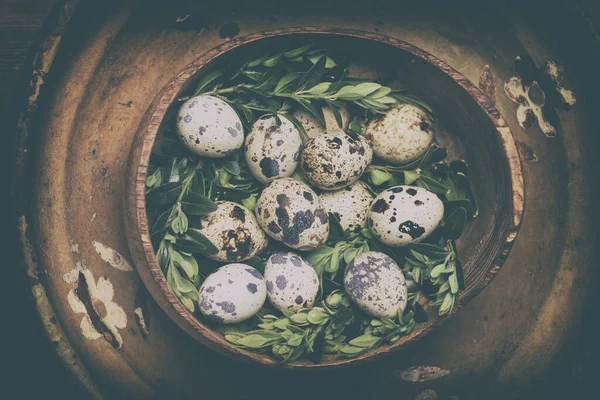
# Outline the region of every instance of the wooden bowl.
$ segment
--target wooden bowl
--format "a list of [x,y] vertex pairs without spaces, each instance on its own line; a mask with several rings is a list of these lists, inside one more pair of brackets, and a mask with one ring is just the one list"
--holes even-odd
[[227,42],[202,55],[175,76],[158,95],[147,111],[139,127],[130,158],[127,195],[124,206],[128,243],[137,270],[153,297],[172,320],[198,341],[236,360],[292,368],[327,367],[347,365],[378,357],[401,348],[407,343],[416,341],[448,317],[438,317],[436,310],[429,312],[428,322],[417,325],[411,334],[392,344],[354,358],[327,356],[318,364],[303,360],[283,365],[270,356],[246,351],[229,343],[206,323],[198,319],[182,305],[171,291],[155,257],[149,234],[145,196],[145,184],[150,155],[163,123],[178,107],[177,98],[191,90],[201,73],[224,64],[229,60],[292,45],[296,42],[306,43],[317,42],[320,46],[350,54],[364,68],[384,78],[409,83],[416,93],[436,110],[442,129],[438,132],[443,145],[449,147],[449,154],[466,159],[469,165],[469,173],[480,209],[478,218],[468,226],[457,244],[463,261],[466,287],[460,294],[454,312],[469,301],[488,284],[498,272],[508,256],[518,232],[524,207],[524,192],[522,171],[514,139],[507,125],[489,99],[467,79],[442,61],[414,46],[393,38],[373,33],[346,29],[318,27],[304,27],[275,30],[243,36]]

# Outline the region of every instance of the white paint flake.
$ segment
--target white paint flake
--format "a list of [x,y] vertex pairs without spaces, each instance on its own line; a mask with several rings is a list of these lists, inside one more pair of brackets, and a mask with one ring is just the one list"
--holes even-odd
[[142,332],[142,334],[146,339],[149,333],[148,329],[144,316],[143,311],[141,307],[136,307],[138,308],[135,308],[134,312],[136,316],[139,327]]
[[74,269],[64,274],[63,275],[63,279],[66,283],[71,284],[73,284],[77,282],[79,277],[79,272],[83,271],[83,270],[87,269],[87,266],[84,261],[77,261],[76,266]]
[[[99,278],[97,282],[89,269],[80,270],[77,266],[71,273],[81,275],[85,281],[95,315],[116,340],[116,347],[121,347],[123,342],[119,330],[125,328],[127,324],[127,318],[123,308],[113,301],[114,293],[114,289],[112,284],[107,277]],[[69,291],[67,299],[73,311],[78,314],[85,314],[82,319],[80,326],[81,332],[87,339],[94,340],[103,336],[93,324],[87,309],[76,293],[74,289]]]
[[125,259],[121,254],[109,247],[99,242],[94,241],[93,244],[97,253],[98,253],[103,260],[113,267],[120,270],[125,271],[133,271],[132,267]]

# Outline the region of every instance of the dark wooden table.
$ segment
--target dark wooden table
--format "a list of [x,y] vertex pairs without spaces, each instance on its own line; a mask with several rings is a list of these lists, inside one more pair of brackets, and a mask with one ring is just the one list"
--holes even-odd
[[[4,267],[8,273],[4,278],[4,286],[7,300],[2,303],[5,319],[3,330],[7,335],[3,343],[9,356],[3,358],[5,370],[11,371],[4,377],[8,385],[3,387],[5,393],[18,394],[18,398],[33,398],[43,395],[53,398],[87,398],[86,393],[72,377],[54,351],[54,345],[48,341],[32,303],[30,286],[19,265],[19,245],[13,224],[4,222],[4,228],[8,230],[4,238],[5,253]],[[2,150],[7,152],[1,160],[6,163],[4,170],[9,178],[13,162],[12,147],[17,112],[23,106],[17,100],[31,73],[29,49],[35,43],[39,30],[56,0],[0,0],[0,120],[3,128],[1,132],[7,140]],[[548,374],[529,387],[527,398],[546,399],[598,397],[595,393],[600,347],[595,327],[600,301],[596,291],[588,292],[583,310],[577,310],[585,315],[583,321],[565,341],[563,349],[554,359]],[[594,48],[587,47],[588,43],[576,41],[581,37],[591,38],[589,43],[593,43],[595,37],[600,43],[600,33],[594,29],[594,21],[600,22],[600,4],[593,0],[585,0],[570,8],[582,14],[577,18],[567,18],[565,23],[576,23],[571,27],[572,35],[553,39],[557,48],[570,48],[577,60],[584,63],[586,58],[580,55],[589,51],[589,64],[582,67],[583,71],[600,71],[600,53],[596,53],[600,47]],[[530,22],[538,28],[546,19],[550,25],[560,23],[560,6],[554,7],[551,1],[539,7],[539,19],[535,21],[522,21],[525,25]],[[14,217],[9,206],[1,208],[4,214],[1,221],[13,221]],[[590,166],[599,172],[597,155]],[[596,77],[590,84],[597,84],[600,80]]]

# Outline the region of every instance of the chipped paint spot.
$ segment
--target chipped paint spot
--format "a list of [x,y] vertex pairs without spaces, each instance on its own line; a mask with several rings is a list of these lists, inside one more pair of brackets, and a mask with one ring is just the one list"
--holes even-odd
[[136,321],[144,339],[147,339],[149,331],[145,320],[143,311],[141,307],[137,307],[134,311],[135,317],[136,317]]
[[525,129],[533,125],[533,121],[537,120],[539,127],[546,136],[551,137],[556,136],[556,128],[549,123],[544,117],[542,109],[544,103],[540,104],[535,104],[531,99],[529,95],[530,86],[525,86],[520,78],[516,77],[511,77],[508,82],[505,83],[504,88],[507,95],[511,100],[519,105],[517,109],[517,119],[520,126]]
[[496,104],[496,93],[495,86],[493,80],[493,76],[489,65],[485,65],[484,69],[479,79],[478,87],[479,87],[492,103],[492,104]]
[[97,215],[97,213],[94,213],[91,218],[90,222],[93,222],[95,219]]
[[63,279],[65,282],[69,284],[73,284],[77,282],[79,277],[79,273],[84,270],[88,268],[84,261],[77,261],[75,269],[72,270],[64,274],[63,275]]
[[94,241],[93,244],[97,252],[103,260],[113,267],[123,271],[133,271],[132,267],[125,259],[121,254],[105,245],[99,242]]
[[544,134],[549,137],[555,137],[557,133],[557,128],[559,121],[556,109],[568,110],[574,106],[576,102],[575,95],[571,90],[564,88],[562,84],[564,71],[562,67],[553,61],[548,61],[541,66],[538,69],[529,55],[523,55],[515,58],[515,67],[520,77],[512,77],[505,83],[504,88],[507,95],[511,100],[519,105],[516,112],[519,125],[525,129],[531,127],[536,121]]
[[78,253],[79,255],[79,245],[71,240],[69,242],[69,251],[73,253]]
[[73,311],[79,314],[81,313],[85,313],[85,315],[82,319],[80,325],[80,329],[84,337],[91,340],[95,340],[101,338],[102,336],[94,327],[84,305],[77,297],[74,290],[70,290],[68,294],[67,300]]
[[521,159],[521,160],[529,162],[537,162],[538,158],[531,147],[530,147],[526,144],[522,142],[516,141],[516,144],[519,155]]
[[67,299],[73,311],[78,314],[84,314],[80,326],[81,331],[84,337],[93,340],[104,337],[116,348],[120,348],[123,343],[119,330],[125,328],[127,324],[127,318],[123,308],[113,301],[114,293],[114,289],[112,284],[107,277],[100,277],[97,282],[89,269],[82,269],[78,266],[70,273],[78,275],[78,287],[69,291]]
[[559,92],[564,102],[569,106],[574,106],[576,102],[576,99],[574,93],[570,90],[563,87],[556,87]]
[[434,380],[438,379],[449,374],[450,371],[442,369],[438,367],[430,366],[415,366],[402,370],[393,372],[401,379],[405,381],[412,382],[422,382]]

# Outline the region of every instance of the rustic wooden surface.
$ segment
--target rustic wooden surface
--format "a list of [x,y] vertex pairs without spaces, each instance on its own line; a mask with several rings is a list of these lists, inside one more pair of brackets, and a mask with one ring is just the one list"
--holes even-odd
[[[476,83],[488,63],[495,75],[497,104],[516,136],[536,153],[537,162],[524,150],[528,201],[523,230],[506,267],[488,289],[420,347],[366,369],[317,377],[309,375],[277,376],[263,370],[252,371],[225,361],[188,340],[151,303],[146,306],[154,316],[148,341],[142,340],[131,309],[127,310],[131,332],[123,332],[123,346],[117,351],[104,339],[86,340],[78,329],[81,317],[70,311],[64,297],[72,287],[61,282],[63,272],[74,269],[76,255],[59,223],[56,236],[46,221],[37,221],[41,237],[32,244],[47,275],[42,286],[51,294],[51,307],[57,314],[41,313],[45,323],[58,325],[66,332],[67,340],[56,345],[63,350],[71,348],[80,359],[69,366],[86,376],[103,395],[117,394],[135,396],[211,393],[218,398],[253,398],[258,392],[265,397],[320,397],[332,391],[315,389],[326,381],[336,383],[346,398],[411,398],[422,389],[432,387],[445,395],[457,395],[461,398],[498,398],[554,398],[577,391],[584,379],[594,377],[594,341],[589,340],[592,323],[582,318],[595,288],[593,224],[598,220],[589,200],[599,191],[588,183],[597,164],[593,135],[598,83],[599,37],[583,8],[492,7],[485,5],[469,7],[470,19],[464,20],[453,9],[424,10],[420,7],[400,10],[362,10],[362,21],[353,20],[351,10],[328,18],[323,9],[317,15],[330,24],[373,29],[412,42],[445,60]],[[285,8],[270,16],[232,8],[223,2],[210,18],[211,24],[197,18],[183,25],[175,25],[171,7],[160,14],[140,11],[136,2],[124,2],[120,9],[89,6],[74,29],[80,35],[68,37],[71,51],[61,53],[47,89],[46,114],[33,136],[43,143],[39,157],[29,162],[59,172],[61,157],[70,152],[70,170],[77,174],[65,182],[78,185],[68,198],[70,204],[84,203],[86,192],[100,195],[87,211],[80,207],[62,209],[59,178],[44,170],[38,179],[41,199],[58,194],[55,211],[44,206],[42,215],[50,220],[67,215],[73,220],[85,220],[76,214],[84,211],[87,222],[92,209],[118,205],[119,172],[128,149],[116,149],[100,135],[128,135],[158,89],[201,48],[223,42],[221,36],[236,35],[234,21],[243,34],[266,26],[300,24],[308,18],[305,11],[296,11],[294,19],[285,20]],[[515,75],[512,59],[523,51],[529,53],[538,64],[554,59],[565,67],[565,81],[575,92],[579,101],[574,110],[560,115],[562,134],[550,141],[536,128],[520,129],[515,121],[515,106],[506,99],[501,86],[504,80]],[[115,284],[115,302],[133,305],[139,281],[114,277],[119,273],[99,260],[91,244],[96,239],[126,254],[126,246],[116,238],[113,230],[119,221],[110,215],[99,215],[96,226],[74,227],[82,257],[86,258],[97,277],[109,275]],[[448,368],[452,374],[435,382],[416,384],[403,383],[393,372],[418,363]],[[76,145],[65,152],[66,116],[81,99],[82,89],[86,94],[83,109],[76,112],[87,123],[73,130]],[[85,163],[96,143],[99,147],[102,164]],[[169,43],[162,54],[145,52],[145,46]],[[23,354],[19,359],[34,365],[35,358]],[[21,270],[19,282],[30,283]],[[563,352],[565,341],[574,352]],[[98,102],[103,95],[111,101]],[[28,368],[20,370],[27,377]]]

